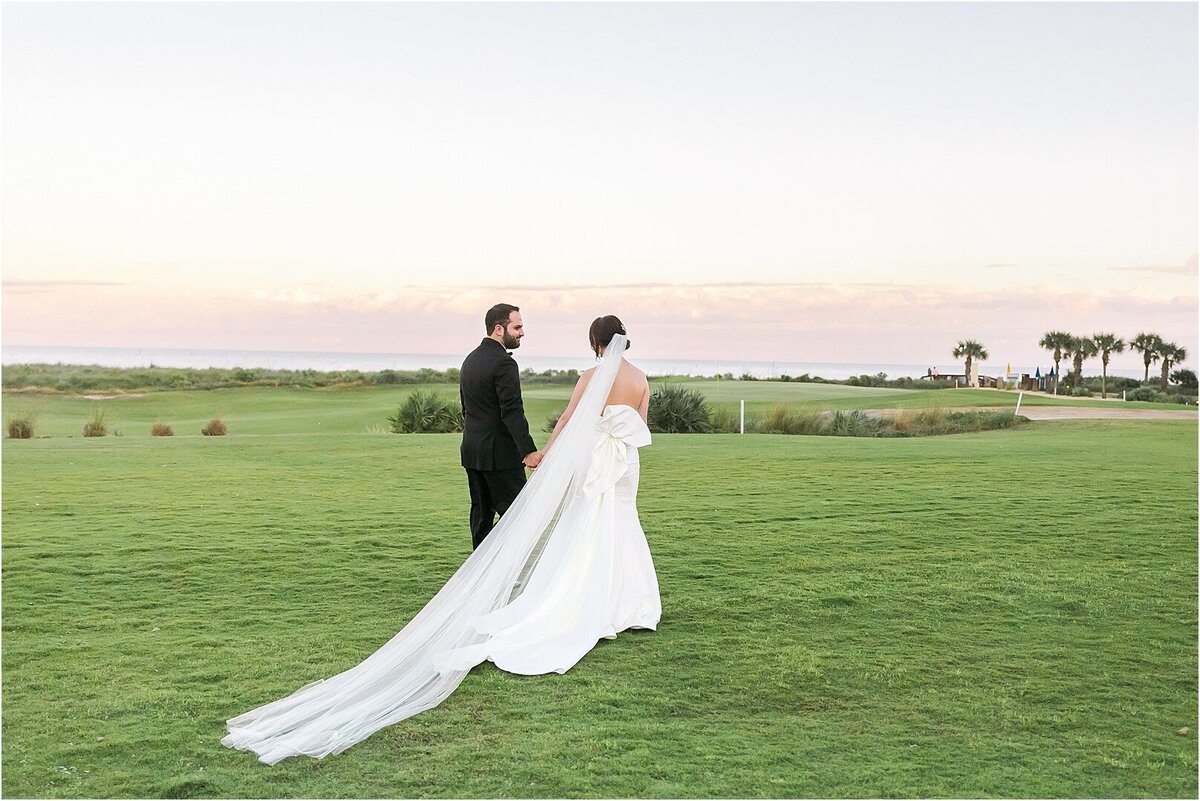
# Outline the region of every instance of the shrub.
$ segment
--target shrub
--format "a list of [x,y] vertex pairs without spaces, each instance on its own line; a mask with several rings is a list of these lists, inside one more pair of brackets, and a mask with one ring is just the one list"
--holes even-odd
[[875,436],[886,425],[886,421],[871,417],[861,410],[839,411],[835,412],[830,423],[830,434],[841,436]]
[[1170,381],[1184,387],[1197,388],[1198,382],[1197,376],[1195,372],[1191,370],[1181,368],[1170,373]]
[[1093,393],[1089,389],[1084,386],[1076,386],[1071,391],[1071,395],[1077,397],[1091,397]]
[[993,412],[989,414],[985,421],[985,430],[1002,429],[1012,428],[1023,422],[1028,422],[1028,418],[1020,417],[1013,412],[1009,411],[1003,412]]
[[151,432],[152,436],[173,436],[173,431],[172,426],[157,422],[153,424]]
[[546,422],[543,426],[543,430],[549,433],[553,431],[565,409],[557,411],[548,416]]
[[25,439],[32,438],[33,434],[33,421],[28,418],[14,418],[9,420],[7,425],[8,437],[14,439]]
[[1094,391],[1100,390],[1102,385],[1106,388],[1108,392],[1134,389],[1142,385],[1140,379],[1118,376],[1109,375],[1105,381],[1101,376],[1093,376],[1084,380],[1084,384]]
[[797,413],[793,419],[794,433],[802,435],[820,435],[826,433],[829,423],[829,418],[825,413],[818,411]]
[[1150,386],[1143,386],[1126,393],[1126,400],[1133,401],[1161,402],[1167,399],[1165,394]]
[[756,431],[760,433],[777,434],[794,434],[793,425],[794,415],[787,404],[781,402],[775,404],[764,416],[757,421]]
[[706,399],[702,393],[688,389],[680,385],[661,385],[653,391],[649,405],[648,420],[650,431],[660,433],[704,433],[710,430],[711,411]]
[[456,401],[448,401],[432,390],[417,389],[408,396],[395,415],[387,418],[393,433],[446,433],[462,430],[462,408]]
[[97,409],[93,411],[91,418],[85,424],[83,428],[83,437],[101,437],[105,436],[107,432],[107,428],[104,422],[104,413],[103,409]]
[[201,434],[205,436],[223,436],[227,434],[228,430],[227,426],[224,421],[217,417],[213,417],[208,424],[201,429]]
[[890,419],[890,425],[893,431],[901,433],[907,432],[915,428],[918,423],[918,413],[912,410],[902,410]]
[[721,406],[711,412],[709,423],[709,429],[714,433],[739,433],[741,429],[740,415],[730,407],[726,406]]
[[764,416],[756,422],[753,430],[760,433],[799,435],[821,435],[830,433],[827,415],[819,411],[794,412],[786,403],[778,403]]
[[924,426],[930,427],[934,427],[941,423],[946,414],[945,408],[940,406],[922,409],[916,413],[915,418],[917,422]]

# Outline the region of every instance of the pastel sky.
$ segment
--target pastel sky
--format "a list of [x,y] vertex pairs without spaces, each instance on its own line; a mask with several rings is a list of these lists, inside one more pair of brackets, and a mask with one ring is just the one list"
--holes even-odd
[[[586,326],[596,314],[618,313],[644,357],[947,364],[957,339],[979,338],[998,361],[1045,362],[1036,342],[1045,330],[1157,332],[1197,354],[1198,84],[1196,3],[572,4],[245,3],[3,4],[0,59],[3,339],[6,344],[458,353],[483,335],[482,312],[497,300],[521,305],[529,332],[522,353],[563,356],[584,350]],[[1114,366],[1137,367],[1140,357],[1126,354]]]

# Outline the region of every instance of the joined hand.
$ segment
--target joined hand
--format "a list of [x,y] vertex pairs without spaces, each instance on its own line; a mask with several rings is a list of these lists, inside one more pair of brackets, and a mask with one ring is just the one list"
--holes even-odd
[[539,450],[529,454],[524,457],[523,462],[526,467],[530,469],[536,469],[538,466],[542,458],[542,454]]

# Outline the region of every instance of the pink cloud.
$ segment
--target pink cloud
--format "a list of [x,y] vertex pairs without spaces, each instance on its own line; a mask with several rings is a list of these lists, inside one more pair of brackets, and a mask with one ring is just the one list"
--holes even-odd
[[[509,287],[399,287],[385,292],[347,296],[322,286],[230,297],[164,294],[127,286],[43,286],[37,294],[5,291],[3,329],[6,343],[23,344],[431,353],[464,353],[484,334],[483,313],[495,301],[519,304],[529,331],[522,352],[546,357],[587,354],[586,329],[593,317],[614,312],[625,320],[639,356],[668,359],[952,364],[949,352],[958,340],[970,337],[984,342],[995,361],[1031,365],[1048,361],[1036,342],[1046,330],[1061,329],[1083,334],[1109,330],[1128,338],[1140,331],[1154,331],[1196,353],[1197,298],[1194,294],[1167,298],[1034,287],[978,292],[935,286],[892,284],[744,284],[696,285],[647,284]],[[1114,356],[1114,365],[1140,366],[1137,355]]]

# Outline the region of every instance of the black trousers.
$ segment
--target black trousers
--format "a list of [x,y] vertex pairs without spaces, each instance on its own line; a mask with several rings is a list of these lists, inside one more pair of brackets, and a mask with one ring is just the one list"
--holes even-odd
[[505,513],[526,483],[525,468],[488,471],[466,468],[471,499],[470,520],[473,549],[478,548],[494,526],[497,517]]

